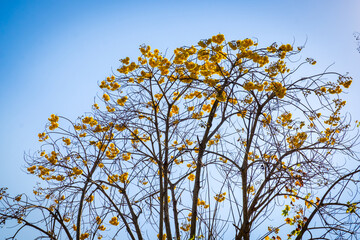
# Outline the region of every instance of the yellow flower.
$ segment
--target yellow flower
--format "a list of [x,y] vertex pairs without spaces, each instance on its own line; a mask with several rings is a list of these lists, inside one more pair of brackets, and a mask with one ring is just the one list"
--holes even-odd
[[49,130],[53,130],[57,128],[58,128],[59,124],[56,122],[51,122],[51,125],[49,126]]
[[214,198],[215,200],[219,202],[221,202],[225,200],[225,198],[226,192],[223,193],[219,194],[217,194]]
[[180,229],[184,231],[189,231],[191,226],[190,224],[185,224],[181,226]]
[[86,133],[83,133],[79,134],[79,137],[84,137],[88,134]]
[[131,154],[132,153],[128,152],[127,153],[122,155],[123,160],[127,161],[131,159]]
[[123,97],[117,100],[117,102],[120,106],[124,106],[126,101],[127,101],[128,97],[126,96]]
[[110,100],[110,96],[108,94],[104,93],[103,95],[103,99],[106,101],[109,101]]
[[74,174],[76,175],[80,175],[84,172],[82,170],[77,168],[78,167],[73,167],[72,169]]
[[67,145],[70,145],[71,144],[71,140],[68,138],[63,138],[63,142]]
[[127,180],[128,176],[128,172],[126,172],[122,174],[119,176],[119,181],[123,183],[128,182],[126,183],[130,182]]
[[47,136],[45,132],[42,133],[40,133],[38,134],[39,140],[39,142],[42,142],[49,138],[48,134]]
[[52,113],[50,118],[47,119],[51,122],[58,122],[59,118],[57,115],[53,114]]
[[89,233],[84,233],[80,235],[80,240],[81,240],[85,239],[89,237]]
[[116,216],[114,216],[114,218],[113,216],[109,222],[111,225],[117,226],[119,224],[118,220]]
[[178,114],[179,112],[179,107],[175,105],[173,105],[171,109],[171,113]]
[[211,105],[209,104],[204,104],[202,108],[202,110],[206,112],[210,112],[211,110]]
[[107,228],[103,225],[102,225],[97,228],[101,231],[105,231],[106,229]]
[[217,44],[221,44],[225,39],[224,35],[223,34],[219,34],[215,36],[214,36],[211,38],[212,42],[216,43]]
[[18,201],[18,203],[21,199],[22,195],[18,195],[15,199],[15,201]]
[[89,197],[85,199],[87,202],[92,202],[94,200],[94,196],[92,195],[89,196]]
[[195,175],[194,174],[190,174],[188,177],[188,178],[190,181],[194,181],[195,179]]

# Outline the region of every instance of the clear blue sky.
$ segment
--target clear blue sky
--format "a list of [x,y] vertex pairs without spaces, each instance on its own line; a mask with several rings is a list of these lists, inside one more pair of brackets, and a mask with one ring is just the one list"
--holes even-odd
[[206,38],[218,33],[223,33],[227,39],[258,38],[260,46],[268,45],[276,41],[280,43],[295,43],[300,46],[307,40],[306,48],[302,54],[302,58],[313,57],[318,61],[317,68],[320,72],[335,62],[331,69],[342,73],[349,72],[355,79],[346,98],[349,104],[347,109],[351,111],[355,119],[360,119],[360,111],[358,105],[360,101],[360,53],[356,51],[357,46],[353,33],[360,30],[360,0],[346,0],[258,1],[227,0],[219,1],[154,1],[108,1],[26,0],[0,0],[0,102],[1,106],[0,119],[1,132],[0,145],[0,185],[9,187],[11,193],[30,192],[36,179],[24,173],[23,152],[35,152],[38,148],[37,133],[42,132],[48,117],[53,113],[74,119],[90,109],[96,95],[101,93],[96,84],[118,67],[119,59],[128,56],[137,58],[139,45],[145,43],[163,51],[184,45],[196,44],[200,39]]

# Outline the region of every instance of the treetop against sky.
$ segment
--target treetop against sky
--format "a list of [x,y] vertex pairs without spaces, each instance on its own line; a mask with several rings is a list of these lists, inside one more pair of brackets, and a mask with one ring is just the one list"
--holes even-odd
[[[32,195],[23,194],[11,195],[2,189],[0,215],[3,224],[18,222],[18,228],[33,228],[40,235],[53,239],[100,239],[126,236],[130,239],[182,239],[268,239],[333,238],[341,235],[353,240],[359,238],[358,196],[358,158],[354,149],[358,139],[357,124],[344,113],[343,91],[350,87],[352,79],[349,75],[331,71],[316,71],[317,61],[312,58],[298,59],[304,46],[274,43],[266,46],[254,39],[229,40],[221,33],[188,46],[178,47],[170,55],[146,45],[140,45],[138,58],[122,58],[116,72],[98,83],[103,91],[92,106],[92,111],[74,120],[52,113],[45,128],[39,135],[40,150],[26,155],[27,172],[39,178],[41,184],[35,187]],[[283,219],[277,222],[270,222],[275,217]]]

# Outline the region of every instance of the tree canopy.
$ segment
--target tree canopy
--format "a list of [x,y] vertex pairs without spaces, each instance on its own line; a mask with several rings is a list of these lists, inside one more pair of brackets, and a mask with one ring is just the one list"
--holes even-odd
[[[346,103],[341,97],[352,82],[351,77],[335,72],[324,71],[314,74],[308,74],[317,62],[310,57],[301,62],[299,55],[303,48],[287,44],[274,44],[263,47],[252,39],[226,41],[224,35],[218,34],[195,45],[179,47],[168,57],[157,49],[151,50],[150,46],[140,46],[140,56],[136,59],[124,58],[116,72],[98,84],[103,91],[92,107],[92,111],[74,121],[56,114],[51,115],[44,132],[39,133],[40,150],[31,155],[26,155],[27,171],[41,179],[41,184],[35,187],[32,196],[21,194],[12,197],[2,187],[0,198],[0,222],[4,225],[16,219],[19,231],[29,226],[38,231],[40,236],[51,239],[112,239],[125,236],[129,239],[222,239],[275,239],[330,238],[360,239],[359,216],[356,210],[359,203],[359,176],[358,157],[353,150],[359,135],[349,115],[341,112]],[[10,239],[16,237],[17,232]]]

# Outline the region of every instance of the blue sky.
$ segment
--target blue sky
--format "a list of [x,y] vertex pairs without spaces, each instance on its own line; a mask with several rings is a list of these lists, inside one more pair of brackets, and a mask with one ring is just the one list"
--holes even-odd
[[210,37],[215,34],[223,33],[227,39],[257,38],[260,46],[266,46],[274,42],[301,45],[307,41],[302,57],[313,57],[318,61],[316,70],[321,71],[335,62],[331,70],[343,73],[348,72],[355,79],[346,98],[348,102],[347,110],[351,111],[354,119],[360,119],[360,111],[358,107],[360,100],[360,53],[356,51],[357,46],[353,33],[360,30],[360,1],[355,0],[279,1],[243,1],[239,0],[209,1],[99,1],[35,0],[31,1],[9,0],[0,0],[0,102],[1,106],[0,123],[1,128],[0,149],[1,154],[0,185],[9,187],[11,193],[30,192],[36,180],[31,176],[24,174],[23,152],[35,152],[39,146],[36,135],[43,130],[48,117],[53,113],[74,119],[90,109],[96,95],[101,93],[96,83],[110,74],[119,66],[119,59],[128,56],[137,58],[139,45],[145,43],[166,52],[180,46],[195,44],[201,39]]

